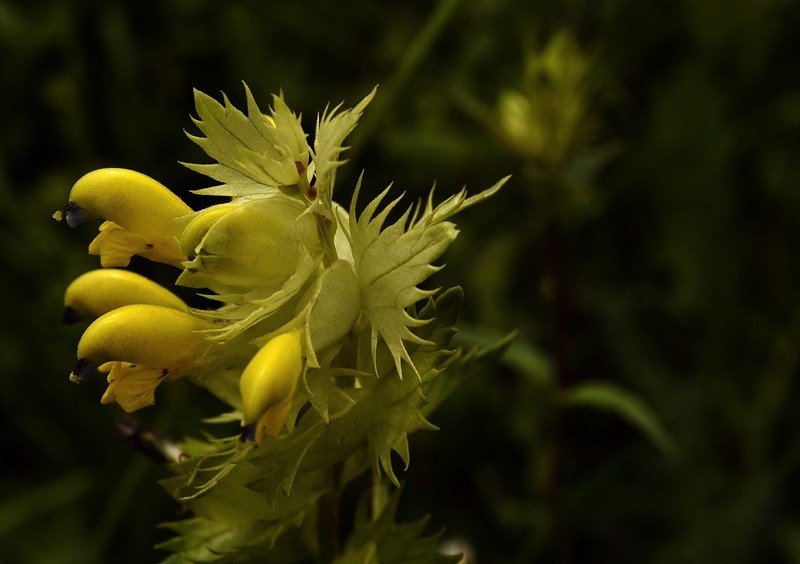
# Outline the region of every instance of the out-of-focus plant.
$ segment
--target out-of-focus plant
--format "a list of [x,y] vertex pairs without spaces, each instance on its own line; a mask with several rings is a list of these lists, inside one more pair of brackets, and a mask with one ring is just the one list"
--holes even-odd
[[591,88],[589,76],[592,61],[580,47],[569,32],[563,30],[554,35],[540,51],[534,51],[527,56],[521,82],[518,88],[507,88],[500,93],[498,100],[498,127],[508,146],[523,158],[546,169],[560,168],[577,153],[586,142],[591,129]]
[[[526,497],[539,503],[546,517],[526,525],[548,538],[559,561],[570,562],[574,556],[562,499],[566,444],[570,441],[564,422],[573,410],[584,408],[612,414],[640,431],[669,459],[677,452],[673,441],[650,406],[633,391],[609,379],[595,380],[591,374],[575,374],[570,366],[572,320],[577,297],[564,247],[565,234],[596,212],[599,201],[593,179],[619,150],[614,143],[600,139],[601,124],[594,107],[598,87],[593,72],[595,57],[581,46],[569,30],[555,32],[542,46],[525,54],[519,85],[500,90],[494,105],[483,105],[466,96],[465,108],[491,131],[517,161],[523,173],[515,180],[522,183],[528,221],[512,231],[496,235],[477,260],[488,267],[478,269],[478,284],[485,319],[491,319],[490,324],[515,319],[522,331],[505,360],[517,377],[515,386],[533,409],[528,411],[529,422],[514,421],[520,439],[528,444],[525,466],[531,488]],[[516,305],[506,303],[501,297],[518,293],[511,283],[531,288],[529,306],[519,318]],[[530,267],[532,248],[545,253],[536,267]],[[496,276],[497,272],[514,272],[515,276]],[[530,319],[532,310],[542,313],[538,319]],[[479,333],[472,335],[479,344],[484,337]],[[531,336],[534,331],[546,337],[537,339]]]
[[556,310],[556,331],[560,333],[555,352],[554,378],[550,381],[561,407],[586,406],[614,412],[638,428],[666,453],[672,454],[674,447],[652,412],[633,394],[611,383],[582,381],[573,386],[568,384],[562,356],[567,353],[565,343],[559,341],[570,338],[563,325],[569,315],[571,285],[562,255],[561,241],[563,225],[576,211],[586,206],[592,197],[592,177],[613,154],[613,150],[593,142],[598,123],[592,108],[596,91],[591,75],[593,56],[584,51],[569,31],[561,30],[553,35],[542,48],[529,54],[526,59],[521,85],[517,89],[507,88],[499,94],[496,109],[498,131],[508,148],[517,154],[526,168],[530,193],[545,192],[545,197],[534,201],[544,204],[548,229],[546,235],[552,248],[552,270],[539,285],[545,295],[553,299]]
[[[158,386],[185,377],[214,394],[233,409],[209,421],[222,426],[240,421],[243,430],[223,437],[193,438],[160,450],[177,475],[163,484],[195,516],[165,525],[178,535],[160,546],[175,553],[171,560],[211,561],[253,558],[262,561],[310,559],[329,562],[421,562],[446,560],[435,552],[437,536],[423,536],[424,522],[401,526],[394,522],[398,496],[390,487],[400,485],[392,455],[409,464],[408,434],[434,427],[426,417],[466,377],[487,367],[503,351],[505,340],[468,352],[450,344],[461,299],[461,289],[425,290],[419,286],[440,267],[433,265],[459,233],[449,218],[497,193],[505,180],[470,198],[464,189],[435,206],[433,196],[389,220],[401,197],[384,204],[388,188],[358,212],[361,180],[347,209],[333,202],[334,185],[346,138],[373,97],[373,92],[352,109],[329,108],[318,117],[313,144],[281,96],[274,96],[271,111],[263,113],[247,89],[247,113],[196,92],[197,124],[202,136],[189,135],[216,163],[187,165],[219,183],[195,192],[227,199],[196,212],[156,180],[137,172],[119,168],[91,171],[74,184],[67,205],[54,215],[73,226],[94,217],[106,220],[89,248],[105,269],[83,275],[66,290],[66,319],[94,318],[78,343],[78,363],[69,378],[82,383],[96,370],[107,374],[108,387],[101,400],[132,412],[155,403]],[[200,290],[219,306],[209,309],[191,308],[169,291],[124,269],[136,255],[181,269],[177,284]],[[370,475],[351,535],[346,535],[340,500],[346,486],[363,475]]]

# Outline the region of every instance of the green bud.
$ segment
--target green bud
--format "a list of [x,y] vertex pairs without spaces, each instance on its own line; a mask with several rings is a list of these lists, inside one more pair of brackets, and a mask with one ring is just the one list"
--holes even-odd
[[208,287],[214,289],[217,285],[256,288],[268,286],[277,288],[294,273],[302,256],[312,251],[318,253],[319,245],[315,220],[310,214],[302,215],[306,207],[301,201],[279,194],[273,196],[249,200],[243,203],[217,206],[202,211],[188,224],[181,239],[181,245],[190,260],[184,262],[185,270],[178,280],[179,284],[194,287]]

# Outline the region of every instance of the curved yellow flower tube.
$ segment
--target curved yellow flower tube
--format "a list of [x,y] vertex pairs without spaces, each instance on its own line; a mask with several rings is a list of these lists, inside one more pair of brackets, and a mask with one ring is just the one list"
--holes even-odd
[[156,261],[179,266],[184,258],[177,241],[181,233],[181,227],[175,219],[193,212],[191,208],[161,183],[139,172],[120,168],[105,168],[90,172],[78,180],[72,188],[67,206],[55,213],[53,217],[58,220],[65,219],[71,227],[91,218],[102,218],[107,221],[101,226],[101,232],[90,247],[91,254],[99,254],[104,267],[127,265],[132,255],[137,254]]
[[154,390],[161,381],[175,379],[199,367],[209,346],[202,332],[211,328],[211,324],[192,314],[172,308],[147,304],[136,304],[119,307],[101,316],[86,329],[78,345],[78,363],[69,378],[74,382],[84,382],[93,368],[100,367],[101,371],[109,372],[109,389],[103,399],[104,404],[115,400],[128,412],[154,403]]
[[181,299],[172,292],[147,278],[131,271],[111,268],[88,271],[77,278],[66,289],[64,297],[64,323],[71,323],[84,319],[94,319],[122,306],[136,304],[146,304],[157,305],[188,312],[189,308]]

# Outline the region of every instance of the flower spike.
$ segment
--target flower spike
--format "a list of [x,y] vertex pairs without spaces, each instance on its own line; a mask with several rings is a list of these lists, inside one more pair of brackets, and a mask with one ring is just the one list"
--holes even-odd
[[[451,217],[498,192],[506,179],[471,197],[463,190],[436,204],[433,197],[409,207],[388,188],[358,211],[359,179],[350,206],[333,201],[337,172],[346,160],[346,141],[375,95],[375,89],[351,109],[333,104],[318,115],[312,141],[280,93],[263,112],[245,85],[247,106],[241,112],[223,94],[221,102],[195,91],[197,135],[188,135],[214,162],[185,166],[218,182],[192,193],[226,197],[196,212],[154,179],[131,170],[106,168],[85,175],[72,187],[68,205],[53,216],[73,226],[93,218],[105,219],[88,252],[99,255],[103,268],[78,277],[65,291],[66,321],[95,317],[79,341],[72,382],[85,382],[96,370],[108,379],[101,404],[116,403],[128,413],[154,404],[159,383],[183,377],[214,395],[230,408],[207,424],[241,423],[240,435],[186,439],[178,448],[126,420],[120,427],[124,435],[171,465],[178,476],[163,482],[172,495],[198,518],[166,525],[182,535],[161,545],[181,561],[259,558],[287,560],[317,559],[363,560],[365,541],[371,553],[432,561],[435,537],[418,537],[419,525],[397,526],[385,486],[400,484],[394,469],[398,460],[409,467],[409,433],[436,428],[426,418],[454,387],[498,357],[509,340],[465,354],[452,340],[462,293],[458,287],[438,293],[424,284],[441,268],[438,261],[459,233]],[[372,474],[373,510],[356,519],[351,540],[331,552],[329,527],[318,527],[330,498],[364,473]],[[181,268],[176,284],[200,290],[197,295],[213,302],[202,309],[189,307],[172,292],[132,272],[109,267],[127,266],[134,254]],[[292,538],[282,541],[278,536],[292,529]]]

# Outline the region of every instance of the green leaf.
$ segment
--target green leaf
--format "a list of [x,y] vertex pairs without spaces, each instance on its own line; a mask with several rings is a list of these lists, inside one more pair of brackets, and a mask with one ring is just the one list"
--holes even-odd
[[609,412],[619,416],[641,432],[655,444],[667,457],[675,456],[676,448],[672,440],[663,428],[659,420],[649,407],[638,397],[612,383],[604,382],[587,382],[574,387],[565,393],[564,401],[567,406],[578,407],[587,407]]
[[200,563],[211,562],[216,563],[229,562],[235,559],[236,547],[246,545],[251,542],[252,538],[258,536],[261,531],[255,529],[261,525],[255,521],[246,527],[239,523],[233,526],[222,521],[202,518],[193,518],[175,522],[163,524],[159,526],[171,530],[179,535],[157,545],[155,548],[172,552],[173,556],[166,559],[164,563],[195,562]]
[[224,520],[197,517],[163,524],[161,528],[172,530],[176,536],[155,546],[155,548],[172,552],[172,555],[164,560],[165,564],[182,564],[188,562],[206,563],[211,562],[216,564],[250,562],[271,562],[278,563],[306,561],[311,557],[309,551],[297,534],[298,528],[294,527],[287,529],[274,523],[256,520],[244,523],[240,522],[231,523]]
[[369,496],[364,496],[359,505],[356,516],[355,529],[345,546],[343,554],[334,560],[334,564],[438,564],[459,561],[460,556],[446,556],[435,552],[441,534],[421,536],[428,522],[427,517],[413,523],[403,524],[396,524],[396,514],[401,490],[397,490],[390,498],[380,514],[371,519],[368,515]]
[[223,185],[197,190],[197,194],[236,197],[271,194],[280,189],[306,184],[314,177],[319,196],[313,205],[330,210],[336,170],[343,162],[339,157],[345,149],[342,144],[355,127],[366,107],[375,95],[376,88],[353,108],[341,111],[341,104],[318,115],[313,152],[309,145],[299,117],[290,110],[281,95],[273,96],[273,107],[269,115],[262,113],[246,83],[247,115],[234,107],[224,94],[222,104],[200,91],[195,91],[195,102],[198,118],[192,119],[204,136],[186,135],[218,163],[211,164],[185,164],[188,168],[219,181]]
[[219,164],[202,165],[186,164],[193,170],[226,184],[263,185],[273,187],[296,185],[300,174],[294,162],[299,161],[305,166],[308,162],[309,150],[299,119],[291,113],[281,97],[274,96],[275,108],[271,117],[261,113],[246,85],[248,116],[241,112],[223,95],[223,104],[195,89],[195,102],[198,118],[191,118],[205,136],[186,135]]
[[[291,531],[302,525],[313,511],[318,499],[332,488],[328,472],[307,472],[298,477],[291,496],[279,495],[264,492],[251,486],[264,474],[264,469],[248,463],[252,456],[252,446],[239,449],[230,457],[220,463],[215,457],[198,455],[198,450],[187,447],[196,457],[173,468],[182,475],[162,481],[164,487],[194,513],[195,518],[162,525],[176,532],[178,536],[158,546],[174,552],[191,561],[216,562],[215,557],[221,562],[247,560],[243,555],[259,549],[265,554],[272,554],[272,548]],[[293,545],[291,539],[281,543],[281,551],[291,550],[292,556],[277,561],[294,560],[307,555],[304,543]],[[236,437],[219,442],[225,444],[236,443]]]
[[249,89],[245,84],[248,106],[248,115],[234,107],[223,94],[223,105],[200,91],[195,90],[195,103],[198,117],[192,120],[206,137],[187,134],[189,138],[203,149],[217,164],[186,164],[189,168],[233,187],[229,192],[217,190],[216,194],[238,196],[264,192],[259,186],[276,187],[297,185],[299,181],[298,162],[307,167],[310,151],[298,117],[289,110],[281,96],[273,96],[275,107],[269,117],[260,111]]
[[462,291],[457,288],[443,293],[437,300],[431,300],[420,313],[433,319],[421,332],[431,345],[414,348],[410,353],[420,372],[420,378],[400,379],[394,370],[394,364],[386,348],[379,348],[380,357],[375,363],[379,368],[379,375],[364,372],[359,379],[360,388],[343,388],[341,392],[348,395],[349,401],[337,400],[337,410],[327,413],[328,423],[316,409],[306,411],[292,433],[261,444],[251,463],[262,466],[264,475],[254,487],[266,492],[289,491],[296,476],[305,472],[327,468],[360,451],[366,451],[375,468],[382,471],[396,484],[400,484],[391,464],[391,452],[397,452],[407,467],[409,460],[407,436],[414,431],[435,428],[425,417],[428,400],[424,387],[442,374],[456,354],[446,348],[454,332],[451,326],[455,320],[461,303]]
[[493,343],[509,341],[502,357],[502,361],[504,365],[525,376],[542,388],[550,388],[553,384],[553,368],[551,360],[545,351],[524,338],[519,338],[512,334],[504,337],[496,332],[477,327],[466,327],[460,324],[456,343],[464,347],[468,346],[481,349],[493,347]]

